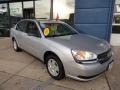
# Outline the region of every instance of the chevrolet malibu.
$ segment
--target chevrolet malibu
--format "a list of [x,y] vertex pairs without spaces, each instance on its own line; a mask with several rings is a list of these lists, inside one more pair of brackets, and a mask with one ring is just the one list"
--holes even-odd
[[38,20],[26,19],[18,22],[11,30],[11,36],[13,44],[13,47],[15,51],[24,50],[29,53],[41,60],[46,64],[46,66],[47,70],[51,77],[57,80],[63,79],[65,76],[73,78],[73,79],[85,81],[91,80],[99,76],[103,73],[111,68],[113,63],[112,54],[111,48],[109,44],[105,41],[89,35],[83,34],[78,33],[77,30],[76,30],[67,24],[61,21],[49,20],[40,21]]

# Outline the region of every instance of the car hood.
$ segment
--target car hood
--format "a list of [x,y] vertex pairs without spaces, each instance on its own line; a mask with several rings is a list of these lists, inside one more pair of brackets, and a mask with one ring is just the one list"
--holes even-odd
[[59,44],[71,49],[76,50],[76,49],[79,50],[77,49],[81,50],[90,51],[95,53],[98,54],[102,53],[110,49],[110,45],[105,41],[92,36],[87,35],[83,34],[76,34],[74,35],[61,36],[57,37],[49,37],[48,40],[52,41]]

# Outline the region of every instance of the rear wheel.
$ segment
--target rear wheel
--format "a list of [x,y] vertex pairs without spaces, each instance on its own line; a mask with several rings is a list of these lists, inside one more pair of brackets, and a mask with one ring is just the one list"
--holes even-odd
[[19,48],[17,43],[15,39],[13,39],[13,49],[16,51],[20,51],[20,48]]
[[60,80],[64,78],[65,76],[63,65],[59,58],[57,56],[53,55],[50,55],[46,58],[47,62],[46,66],[48,71],[48,72],[52,78],[54,78],[56,80]]

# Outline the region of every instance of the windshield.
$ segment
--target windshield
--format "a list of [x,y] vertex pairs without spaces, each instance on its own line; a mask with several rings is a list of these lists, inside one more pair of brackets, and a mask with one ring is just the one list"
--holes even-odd
[[[40,26],[42,29],[43,33],[45,37],[56,37],[60,36],[71,35],[76,34],[78,33],[74,30],[73,29],[73,28],[68,26],[64,24],[58,23],[41,23]],[[44,33],[44,31],[45,31],[45,32]]]

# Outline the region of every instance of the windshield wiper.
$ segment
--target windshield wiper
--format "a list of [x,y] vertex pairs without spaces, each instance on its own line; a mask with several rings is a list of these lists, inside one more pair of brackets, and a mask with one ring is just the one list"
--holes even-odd
[[70,33],[72,34],[68,34],[58,35],[46,36],[47,37],[55,37],[64,36],[77,34],[78,33]]

